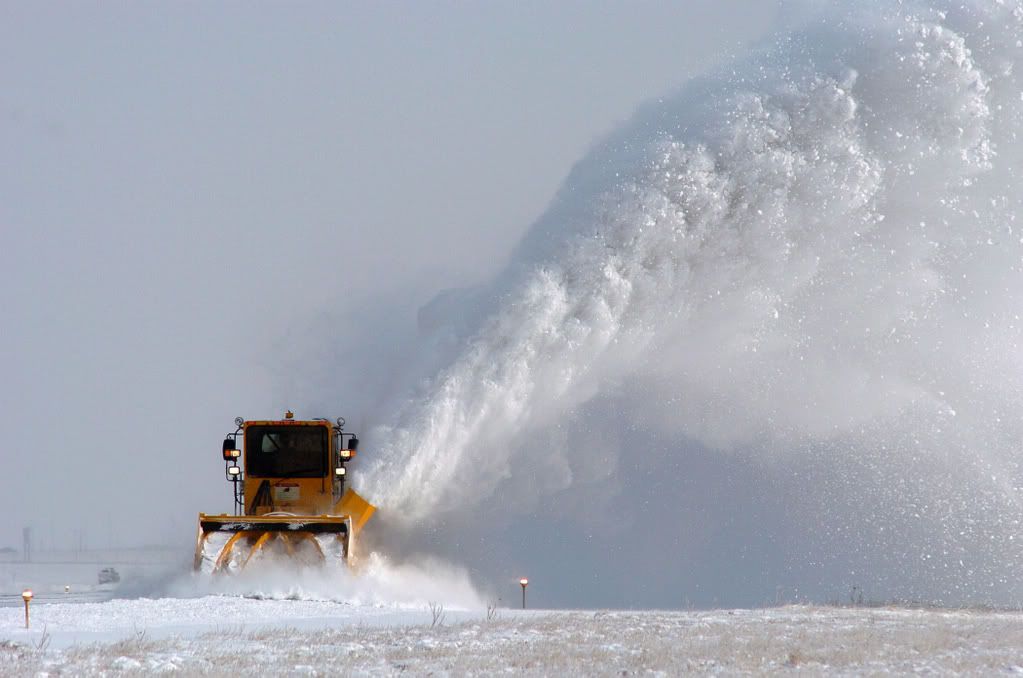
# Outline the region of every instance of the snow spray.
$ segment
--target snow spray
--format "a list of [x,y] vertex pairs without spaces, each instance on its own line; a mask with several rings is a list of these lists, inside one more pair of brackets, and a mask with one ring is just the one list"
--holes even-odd
[[922,573],[989,588],[995,596],[1015,595],[1023,554],[1019,542],[1020,447],[1023,442],[1023,231],[1016,221],[1023,193],[1017,172],[1023,155],[1023,11],[1016,2],[848,3],[736,63],[644,107],[578,164],[550,208],[529,233],[506,270],[483,295],[487,301],[451,359],[424,384],[416,385],[385,427],[374,430],[360,488],[391,518],[413,525],[472,508],[491,498],[517,465],[543,469],[534,491],[556,494],[593,470],[594,456],[577,444],[538,445],[525,432],[553,428],[599,394],[617,393],[622,420],[723,452],[745,449],[767,459],[803,455],[845,469],[853,459],[866,474],[851,488],[836,474],[818,491],[851,493],[877,527],[865,538],[886,540]]

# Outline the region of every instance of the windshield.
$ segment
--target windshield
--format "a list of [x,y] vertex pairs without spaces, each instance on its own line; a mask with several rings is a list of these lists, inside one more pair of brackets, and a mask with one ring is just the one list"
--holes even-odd
[[254,426],[248,427],[245,433],[245,447],[247,472],[250,476],[287,478],[288,477],[309,478],[326,476],[328,448],[327,429],[321,426]]

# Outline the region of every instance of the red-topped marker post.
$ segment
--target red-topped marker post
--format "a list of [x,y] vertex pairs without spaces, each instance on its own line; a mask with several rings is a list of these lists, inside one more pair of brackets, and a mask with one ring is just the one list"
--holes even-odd
[[22,597],[24,601],[25,609],[25,627],[27,630],[30,626],[29,613],[29,605],[30,601],[33,597],[33,592],[29,589],[25,589],[22,593]]

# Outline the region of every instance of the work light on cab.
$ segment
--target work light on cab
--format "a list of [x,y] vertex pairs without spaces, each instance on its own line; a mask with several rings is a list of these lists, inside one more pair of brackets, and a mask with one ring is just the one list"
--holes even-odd
[[231,461],[240,458],[240,451],[237,447],[236,439],[229,437],[223,441],[223,457],[225,461]]

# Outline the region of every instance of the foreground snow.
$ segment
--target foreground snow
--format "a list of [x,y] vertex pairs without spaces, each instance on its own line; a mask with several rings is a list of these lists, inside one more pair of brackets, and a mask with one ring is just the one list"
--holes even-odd
[[[230,596],[208,596],[200,598],[120,599],[97,603],[69,603],[31,604],[31,629],[24,629],[23,607],[0,608],[0,638],[36,646],[43,644],[54,650],[90,643],[106,643],[142,638],[153,640],[200,636],[206,634],[222,638],[277,629],[283,626],[296,630],[359,626],[411,626],[433,622],[429,606],[385,605],[366,605],[327,600],[290,599],[266,599]],[[479,613],[453,609],[444,611],[445,619],[454,622],[479,617]]]
[[[17,609],[0,609],[0,663],[6,674],[143,674],[176,670],[189,675],[264,674],[466,674],[489,675],[497,672],[625,675],[638,672],[760,673],[766,671],[798,671],[858,674],[892,671],[900,673],[1023,673],[1023,614],[964,611],[806,607],[704,612],[599,612],[443,611],[436,609],[357,606],[329,602],[210,597],[190,600],[133,600],[96,604],[39,606],[35,619],[48,630],[23,631]],[[108,641],[85,643],[91,633]]]

